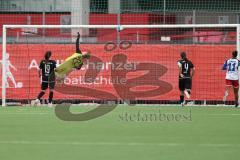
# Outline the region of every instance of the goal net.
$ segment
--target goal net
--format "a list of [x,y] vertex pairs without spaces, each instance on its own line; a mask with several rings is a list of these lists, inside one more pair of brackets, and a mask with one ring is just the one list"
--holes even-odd
[[[225,84],[225,73],[220,69],[226,59],[231,57],[231,53],[234,49],[239,51],[239,26],[234,24],[206,24],[202,25],[96,25],[4,25],[3,30],[2,59],[1,64],[2,70],[1,74],[2,104],[4,106],[9,103],[16,102],[24,104],[29,104],[31,100],[35,99],[41,90],[41,79],[38,74],[40,61],[44,58],[45,51],[52,51],[52,59],[56,61],[58,66],[64,62],[64,60],[76,52],[75,45],[77,31],[81,33],[80,44],[80,48],[82,52],[89,51],[92,57],[88,60],[84,60],[84,64],[80,70],[73,69],[71,73],[65,77],[64,82],[56,82],[54,94],[54,103],[69,102],[73,103],[90,102],[104,102],[109,100],[120,101],[128,100],[132,103],[177,103],[179,98],[178,79],[178,69],[177,62],[180,58],[180,53],[184,51],[193,63],[196,69],[196,73],[193,79],[193,83],[191,100],[201,103],[205,101],[216,103],[222,100]],[[48,99],[48,90],[43,98],[43,102]],[[229,100],[233,99],[231,94]]]

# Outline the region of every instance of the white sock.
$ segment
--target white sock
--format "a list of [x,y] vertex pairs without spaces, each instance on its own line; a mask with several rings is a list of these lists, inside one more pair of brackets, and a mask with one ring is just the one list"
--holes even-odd
[[226,101],[227,99],[228,93],[227,89],[224,94],[223,101]]
[[187,98],[189,99],[190,97],[190,95],[186,89],[184,92]]

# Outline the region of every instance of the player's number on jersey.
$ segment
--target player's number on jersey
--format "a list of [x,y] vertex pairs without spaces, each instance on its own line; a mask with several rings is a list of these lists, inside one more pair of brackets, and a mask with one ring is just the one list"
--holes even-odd
[[183,73],[187,73],[189,68],[189,67],[188,63],[185,63],[184,65],[184,69]]
[[236,67],[236,63],[229,63],[228,66],[228,71],[235,71]]
[[45,72],[46,74],[50,74],[50,65],[46,64],[45,65]]

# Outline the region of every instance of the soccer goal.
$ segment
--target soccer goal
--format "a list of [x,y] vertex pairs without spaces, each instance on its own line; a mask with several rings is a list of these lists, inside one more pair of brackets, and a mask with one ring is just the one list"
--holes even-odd
[[[196,73],[193,79],[192,94],[190,99],[200,103],[208,101],[214,103],[222,100],[225,85],[224,80],[224,72],[220,70],[222,65],[226,59],[231,57],[231,53],[234,49],[240,51],[239,35],[240,25],[234,24],[196,24],[194,25],[82,25],[4,25],[3,28],[1,72],[2,76],[1,83],[2,95],[1,93],[2,106],[15,102],[23,104],[29,104],[31,100],[35,99],[41,90],[41,77],[38,76],[40,60],[44,59],[45,52],[50,51],[53,53],[51,58],[57,62],[57,66],[64,62],[64,60],[76,52],[75,43],[78,31],[80,34],[80,48],[82,52],[88,52],[92,55],[90,59],[84,60],[82,68],[78,70],[74,69],[60,82],[56,82],[54,94],[54,103],[60,103],[64,101],[73,103],[92,102],[92,101],[101,103],[108,100],[123,101],[129,101],[132,103],[177,103],[179,98],[178,81],[178,72],[177,62],[180,58],[180,53],[184,51],[189,59],[193,62],[196,68]],[[48,90],[47,90],[42,103],[48,99]],[[231,94],[229,100],[233,99]]]

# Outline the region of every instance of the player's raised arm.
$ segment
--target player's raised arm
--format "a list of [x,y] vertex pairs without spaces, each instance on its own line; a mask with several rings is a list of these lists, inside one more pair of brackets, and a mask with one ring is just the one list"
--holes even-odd
[[77,36],[76,43],[76,53],[82,54],[81,53],[79,41],[80,37],[80,35],[79,31]]

